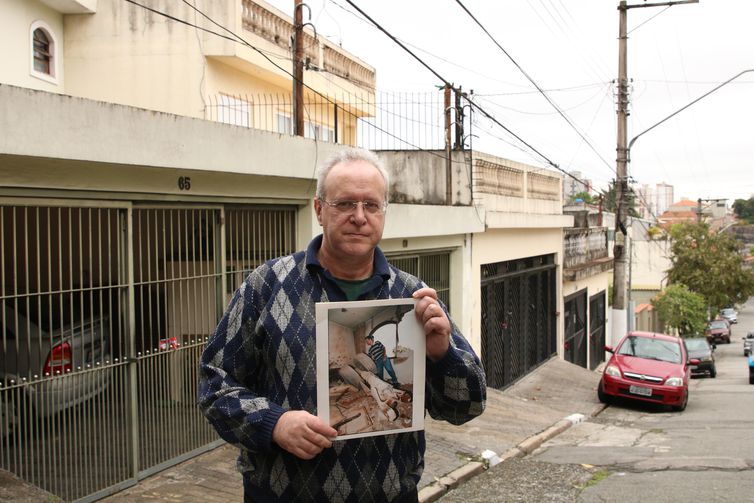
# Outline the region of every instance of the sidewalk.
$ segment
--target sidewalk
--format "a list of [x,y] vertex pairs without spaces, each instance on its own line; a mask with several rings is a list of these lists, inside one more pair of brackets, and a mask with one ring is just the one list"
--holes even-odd
[[[486,456],[492,463],[530,453],[545,441],[560,433],[581,419],[591,417],[601,411],[603,406],[597,400],[596,389],[600,374],[554,358],[532,372],[517,383],[504,391],[488,389],[487,408],[481,416],[462,426],[455,426],[427,418],[426,426],[427,446],[425,470],[420,484],[420,501],[427,503],[434,501],[449,490],[486,469],[482,454],[487,450]],[[243,500],[241,476],[235,469],[236,449],[225,445],[143,480],[137,485],[101,500],[106,503],[155,502],[178,502],[229,503]]]

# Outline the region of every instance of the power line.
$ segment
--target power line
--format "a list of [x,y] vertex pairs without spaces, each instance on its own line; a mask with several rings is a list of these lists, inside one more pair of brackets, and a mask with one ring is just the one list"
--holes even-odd
[[615,172],[615,170],[602,156],[585,136],[579,130],[560,108],[557,104],[555,104],[547,94],[506,50],[504,49],[482,24],[468,9],[460,0],[455,0],[459,5],[494,43],[508,58],[542,95],[558,113],[568,124],[582,139],[590,148],[605,164],[608,168]]
[[[479,72],[472,68],[461,65],[455,62],[451,61],[409,42],[402,39],[398,39],[408,46],[412,47],[418,51],[423,53],[436,59],[467,71],[491,81],[497,82],[511,86],[520,87],[524,87],[520,84],[516,84],[498,79]],[[373,28],[377,28],[374,25],[337,2],[336,0],[331,0],[329,1],[361,22]]]
[[423,66],[448,87],[463,95],[471,107],[477,110],[504,130],[538,155],[552,167],[575,179],[581,183],[583,182],[565,170],[519,136],[484,109],[455,87],[428,64],[410,50],[404,44],[368,15],[351,0],[345,1],[354,8],[363,16],[367,19],[376,27],[419,62]]

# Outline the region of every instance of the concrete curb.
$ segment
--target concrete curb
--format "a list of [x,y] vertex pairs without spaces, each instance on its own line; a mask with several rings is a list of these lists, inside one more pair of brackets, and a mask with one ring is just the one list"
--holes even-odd
[[[541,432],[531,436],[499,456],[487,450],[483,455],[488,462],[469,462],[420,490],[418,496],[418,502],[423,503],[430,503],[434,502],[451,490],[470,479],[484,472],[490,467],[514,458],[523,457],[533,452],[544,443],[565,431],[572,426],[587,419],[583,414],[571,414]],[[605,406],[597,408],[590,416],[595,417]],[[489,460],[494,458],[494,462]]]

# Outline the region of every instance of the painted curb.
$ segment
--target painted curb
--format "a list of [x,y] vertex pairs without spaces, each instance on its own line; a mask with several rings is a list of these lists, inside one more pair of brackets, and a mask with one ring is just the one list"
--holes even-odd
[[[482,473],[488,469],[488,464],[474,461],[466,464],[420,490],[418,494],[418,502],[423,503],[433,503],[462,483]],[[547,441],[562,433],[572,426],[585,420],[587,416],[577,413],[568,416],[539,433],[528,438],[499,456],[499,461],[495,464],[500,464],[510,459],[526,456],[534,451]],[[600,406],[594,410],[590,417],[594,417],[603,410],[605,406]]]

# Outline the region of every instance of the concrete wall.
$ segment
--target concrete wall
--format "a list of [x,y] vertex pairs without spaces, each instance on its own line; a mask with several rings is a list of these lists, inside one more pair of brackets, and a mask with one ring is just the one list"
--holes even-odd
[[667,283],[666,279],[667,271],[671,266],[671,241],[662,237],[650,239],[648,229],[653,225],[651,221],[640,219],[632,219],[630,235],[631,266],[630,271],[632,289],[649,289],[658,291],[662,290]]
[[[203,33],[127,2],[104,0],[99,2],[97,14],[91,15],[70,15],[65,17],[66,63],[68,78],[66,90],[72,95],[194,117],[204,117],[203,96],[207,94],[206,83],[202,81],[206,71],[202,43],[207,39]],[[235,9],[241,2],[213,2],[199,1],[196,5],[221,24],[238,33]],[[209,22],[196,15],[192,15],[188,6],[167,0],[149,2],[150,7],[193,22],[210,29]]]
[[[100,0],[96,15],[68,15],[64,17],[66,46],[65,55],[68,79],[65,92],[73,95],[198,118],[205,118],[205,105],[220,94],[255,97],[265,93],[291,95],[290,63],[285,62],[290,52],[244,29],[242,0],[220,1],[198,0],[195,5],[213,20],[247,40],[260,51],[202,30],[176,22],[132,4],[118,0]],[[364,93],[370,92],[336,76],[306,71],[304,79],[307,85],[326,94]],[[151,8],[191,22],[207,30],[224,33],[221,29],[183,3],[170,0],[154,0],[148,3]],[[347,130],[355,126],[354,116],[343,116],[339,128]]]
[[[78,168],[96,168],[88,177],[72,180],[66,177],[56,180],[56,187],[71,188],[82,183],[92,189],[120,173],[128,189],[145,182],[131,172],[123,171],[123,167],[176,169],[197,174],[222,172],[230,174],[293,179],[311,181],[315,167],[339,146],[283,135],[88,100],[39,92],[0,84],[0,154],[8,156],[29,156],[22,165],[54,172],[60,168],[70,166],[66,161],[75,161]],[[222,195],[266,193],[275,197],[290,191],[285,187],[276,188],[276,181],[269,180],[270,185],[263,187],[245,185]],[[191,195],[213,194],[217,191],[218,180],[213,174],[200,183],[192,184]],[[3,184],[38,184],[42,181],[17,170],[3,175]],[[148,185],[148,191],[168,194],[181,193],[174,180],[163,186]],[[298,192],[297,197],[307,198],[314,192],[306,190]],[[6,168],[13,162],[7,158],[0,168]],[[39,141],[39,132],[46,132],[45,141]],[[110,170],[103,180],[97,173]]]
[[[391,175],[391,200],[397,203],[447,205],[446,197],[447,185],[447,164],[444,151],[380,151],[379,155]],[[450,189],[451,195],[450,205],[471,205],[471,169],[470,162],[465,152],[452,152]]]
[[650,288],[660,290],[667,284],[667,270],[671,267],[670,254],[670,249],[671,245],[669,240],[658,239],[651,241],[638,241],[634,240],[632,244],[631,282],[632,288],[639,289],[646,289]]
[[[518,218],[533,215],[562,215],[562,175],[554,171],[528,165],[481,152],[474,152],[473,157],[475,168],[475,179],[474,196],[477,204],[485,207],[488,212],[501,214],[514,215]],[[477,164],[485,162],[509,169],[521,174],[517,189],[519,196],[496,194],[483,189],[480,185],[482,176],[477,174],[476,169]],[[529,192],[529,178],[544,174],[544,178],[558,186],[547,199],[539,197],[533,197]]]

